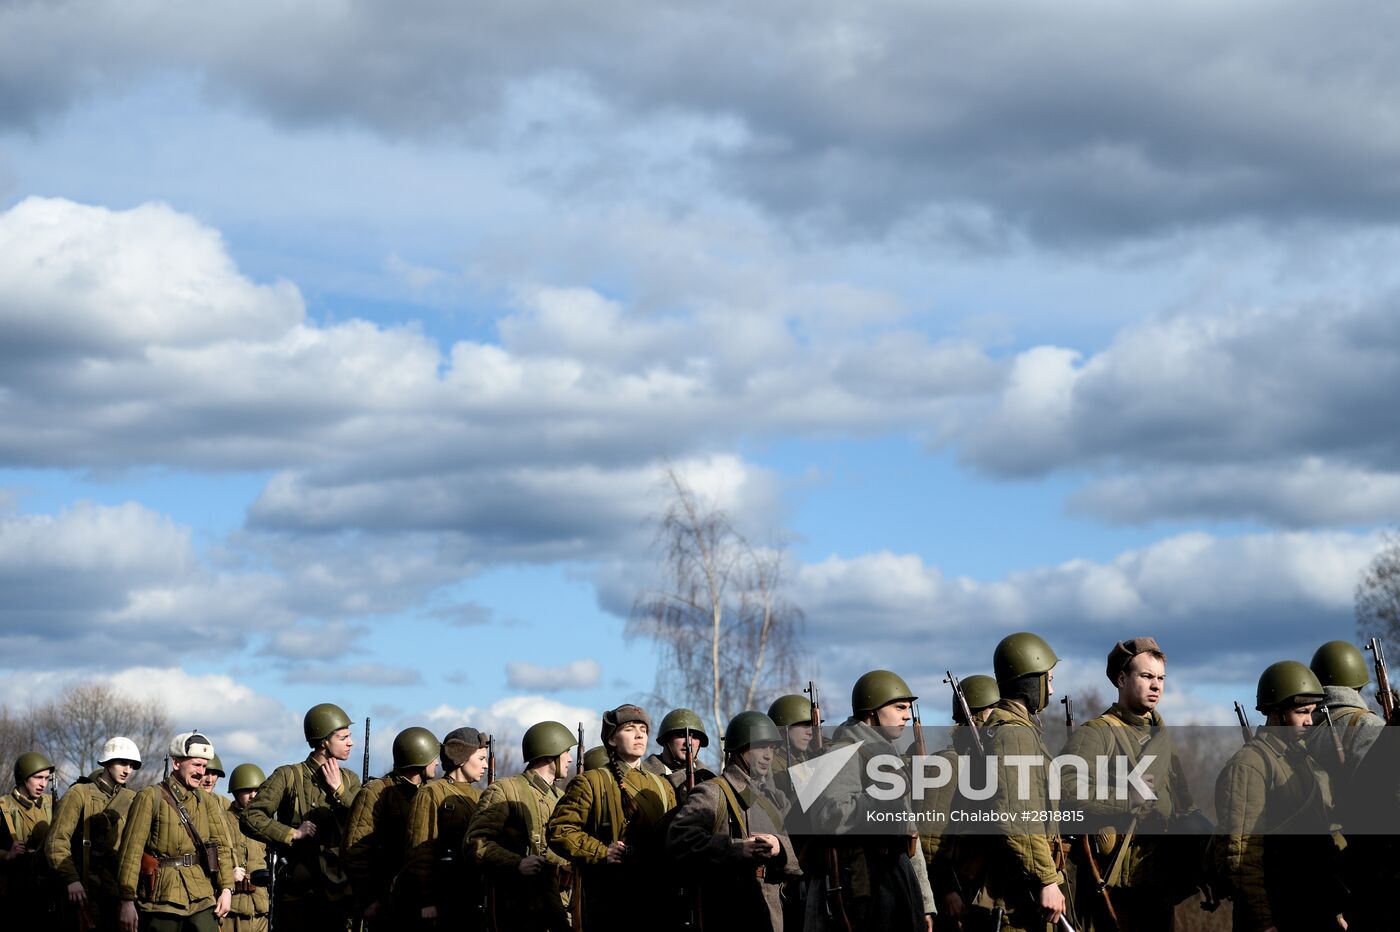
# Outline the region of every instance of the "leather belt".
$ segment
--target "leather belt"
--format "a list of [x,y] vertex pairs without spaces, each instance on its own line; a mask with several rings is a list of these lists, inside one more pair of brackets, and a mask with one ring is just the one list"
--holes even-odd
[[174,858],[165,858],[158,861],[159,868],[174,868],[196,866],[199,862],[195,853],[188,853]]

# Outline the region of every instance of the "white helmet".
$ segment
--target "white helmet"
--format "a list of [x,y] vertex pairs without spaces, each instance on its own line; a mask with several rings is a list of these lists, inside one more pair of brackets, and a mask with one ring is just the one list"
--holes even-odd
[[134,769],[140,770],[142,762],[140,752],[135,743],[126,737],[116,737],[107,741],[103,747],[98,762],[102,766],[114,760],[126,760],[134,763]]

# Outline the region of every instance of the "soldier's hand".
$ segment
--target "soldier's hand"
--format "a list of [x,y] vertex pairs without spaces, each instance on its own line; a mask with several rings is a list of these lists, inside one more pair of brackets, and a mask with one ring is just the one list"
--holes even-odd
[[933,932],[933,928],[934,916],[931,914],[926,914],[924,918],[925,926],[924,925],[925,932]]
[[8,852],[6,856],[7,859],[14,859],[23,855],[28,851],[24,843],[20,842],[15,842]]
[[247,870],[243,867],[239,866],[234,868],[234,878],[236,882],[241,882],[245,880],[247,876]]
[[1040,892],[1038,902],[1042,916],[1046,921],[1052,924],[1057,923],[1060,917],[1065,913],[1066,903],[1064,895],[1057,883],[1052,883],[1044,886]]
[[321,773],[328,787],[333,791],[339,790],[341,783],[341,770],[337,759],[328,757],[321,765]]
[[225,888],[220,891],[214,909],[214,914],[217,919],[222,919],[228,914],[231,908],[231,889]]
[[527,876],[532,876],[540,873],[547,861],[545,857],[541,855],[532,855],[524,858],[519,862],[518,869],[521,874]]
[[438,911],[436,905],[426,906],[421,908],[420,913],[421,917],[424,921],[435,922],[438,917]]
[[133,901],[124,900],[119,907],[118,924],[121,932],[136,932],[138,924],[137,910]]
[[767,858],[775,856],[781,849],[778,839],[770,834],[754,834],[742,842],[742,849],[744,856],[754,858]]
[[626,843],[619,841],[613,843],[608,846],[606,859],[607,863],[618,864],[622,862],[627,849]]
[[71,903],[80,908],[86,906],[87,896],[84,887],[80,881],[75,881],[67,886],[67,892],[68,898]]
[[942,914],[946,916],[955,918],[960,915],[964,908],[964,904],[960,894],[953,892],[945,895],[942,899]]
[[301,823],[294,832],[293,841],[297,841],[309,838],[314,837],[316,833],[316,824],[308,820]]

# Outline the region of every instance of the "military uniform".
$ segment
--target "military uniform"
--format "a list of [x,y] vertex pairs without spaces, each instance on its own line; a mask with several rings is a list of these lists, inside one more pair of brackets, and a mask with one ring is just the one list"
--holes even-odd
[[[657,831],[664,815],[675,806],[675,794],[670,784],[655,774],[615,761],[602,769],[585,771],[569,783],[548,822],[547,835],[550,848],[582,872],[586,923],[593,930],[629,924],[638,915],[658,915],[666,906],[659,875],[664,841]],[[608,845],[621,840],[628,846],[622,864],[606,863]],[[623,789],[636,809],[630,818],[624,815]],[[624,770],[620,787],[616,767]]]
[[[340,768],[340,787],[331,791],[313,754],[302,762],[280,766],[269,776],[240,817],[245,833],[271,847],[285,860],[279,872],[273,909],[279,928],[309,930],[343,930],[347,927],[351,904],[348,880],[341,862],[341,847],[349,819],[351,806],[360,788],[358,776],[348,768]],[[318,827],[315,836],[293,842],[294,831],[305,821],[312,821]]]
[[423,907],[437,907],[439,925],[445,928],[481,928],[481,888],[460,849],[469,824],[482,792],[470,783],[444,778],[423,785],[413,797],[407,828],[407,859],[396,893],[420,915]]
[[[1310,754],[1328,773],[1335,796],[1339,797],[1345,793],[1360,763],[1375,742],[1385,724],[1382,718],[1371,710],[1359,690],[1342,686],[1326,685],[1324,702],[1330,713],[1333,726],[1329,729],[1320,707],[1313,715],[1313,728],[1309,730],[1306,741]],[[1345,763],[1337,757],[1334,735],[1341,741]]]
[[[1072,850],[1072,881],[1077,916],[1084,932],[1115,928],[1096,885],[1083,842],[1087,838],[1112,902],[1121,932],[1172,929],[1175,905],[1195,888],[1195,864],[1201,852],[1193,850],[1189,838],[1165,838],[1169,825],[1196,810],[1182,764],[1160,715],[1154,710],[1141,717],[1116,703],[1071,733],[1063,752],[1089,761],[1084,796],[1075,799],[1076,781],[1066,780],[1066,808],[1083,812],[1083,820],[1069,823],[1079,835]],[[1097,760],[1123,758],[1130,770],[1148,753],[1156,759],[1144,772],[1153,775],[1156,801],[1135,814],[1132,802],[1107,789],[1099,796]],[[1135,830],[1130,841],[1125,836],[1130,826]]]
[[221,925],[222,932],[267,932],[269,925],[270,899],[266,887],[254,885],[249,874],[267,868],[267,845],[244,832],[241,822],[242,809],[233,800],[223,813],[231,840],[231,855],[234,868],[243,867],[246,873],[244,881],[235,883],[229,913]]
[[[38,927],[52,911],[57,893],[42,872],[44,861],[42,848],[53,818],[53,797],[45,792],[38,801],[32,800],[17,787],[0,799],[0,911],[19,928],[28,925]],[[26,854],[11,859],[4,856],[18,842],[26,847]]]
[[[537,773],[529,772],[502,779],[489,786],[481,798],[466,835],[464,848],[480,867],[494,892],[493,904],[498,916],[509,916],[511,929],[526,932],[563,932],[571,927],[562,894],[570,877],[570,862],[548,847],[547,832],[550,820],[563,795],[558,788],[542,779]],[[548,861],[536,875],[521,875],[519,866],[524,857],[540,855]]]
[[399,898],[394,885],[406,862],[409,813],[420,787],[398,772],[368,782],[360,791],[352,806],[344,846],[344,865],[358,908],[362,911],[373,904],[379,903],[377,922],[388,919],[391,913],[399,919],[410,918],[408,898]]
[[1286,742],[1279,736],[1283,729],[1260,727],[1251,741],[1233,755],[1216,780],[1216,802],[1220,833],[1213,844],[1215,869],[1234,901],[1234,929],[1238,932],[1257,932],[1272,926],[1283,932],[1336,928],[1335,916],[1341,912],[1340,892],[1331,873],[1337,852],[1329,830],[1331,800],[1325,776],[1301,742]]
[[1047,767],[1029,768],[1029,780],[1023,787],[1017,769],[1006,762],[1013,756],[1030,756],[1048,763],[1052,757],[1045,744],[1039,724],[1020,701],[1004,698],[992,706],[987,722],[987,754],[996,759],[996,791],[987,802],[986,810],[1012,817],[1008,820],[991,822],[998,832],[985,838],[988,860],[986,884],[989,895],[1006,913],[1004,931],[1045,929],[1048,925],[1042,918],[1035,896],[1048,884],[1065,884],[1064,869],[1066,848],[1054,819],[1039,816],[1057,809],[1049,793]]
[[[753,781],[743,768],[731,763],[720,776],[697,785],[672,818],[667,833],[667,851],[686,875],[698,878],[702,913],[707,926],[732,932],[782,932],[785,924],[780,893],[783,882],[802,876],[796,852],[783,827],[783,812],[789,803],[779,793]],[[776,856],[760,861],[743,854],[743,839],[761,833],[777,836],[781,848]]]
[[116,877],[117,853],[127,815],[136,795],[132,790],[111,780],[105,768],[100,768],[90,775],[79,779],[60,801],[44,846],[45,859],[63,888],[80,881],[88,898],[87,917],[96,929],[116,929],[119,894]]
[[[878,805],[866,790],[869,759],[876,756],[899,756],[893,743],[873,727],[853,716],[836,729],[827,754],[844,745],[859,744],[859,749],[807,812],[816,833],[843,836],[835,842],[842,871],[847,915],[854,929],[899,932],[924,929],[926,915],[936,911],[923,857],[910,857],[912,822],[907,816],[912,810],[907,796]],[[826,915],[824,897],[808,895],[805,927],[810,930],[839,928],[840,920]],[[891,834],[870,835],[871,824],[891,826]],[[867,813],[893,817],[870,821]]]
[[[684,801],[686,795],[687,775],[684,762],[674,761],[667,753],[657,753],[644,758],[639,765],[642,769],[662,777],[670,784],[679,804]],[[694,778],[697,785],[702,782],[714,778],[715,774],[697,764],[694,773]]]
[[[136,902],[143,930],[192,928],[212,932],[218,927],[213,911],[219,891],[234,888],[234,878],[229,836],[223,812],[200,789],[190,790],[169,776],[161,784],[146,787],[134,796],[126,821],[118,854],[116,877],[120,900]],[[211,877],[201,865],[193,840],[175,806],[166,799],[162,788],[184,807],[199,838],[206,844],[218,845],[217,863]],[[144,854],[155,861],[154,883],[142,877]]]

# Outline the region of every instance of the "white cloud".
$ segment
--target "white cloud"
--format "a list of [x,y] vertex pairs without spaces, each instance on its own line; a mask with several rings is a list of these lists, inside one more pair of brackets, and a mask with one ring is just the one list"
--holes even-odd
[[583,689],[598,685],[603,667],[593,658],[584,658],[560,665],[552,666],[541,665],[525,661],[511,661],[506,664],[507,687],[515,689],[552,692],[570,689]]
[[521,695],[503,698],[483,708],[475,706],[457,707],[445,703],[423,713],[423,718],[442,733],[464,725],[474,727],[507,745],[514,745],[529,727],[542,721],[559,721],[574,732],[579,722],[583,724],[586,747],[600,742],[602,712],[567,704],[540,695]]

